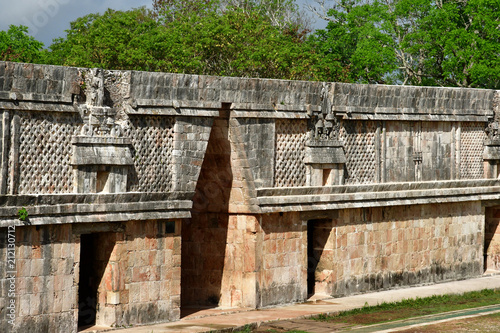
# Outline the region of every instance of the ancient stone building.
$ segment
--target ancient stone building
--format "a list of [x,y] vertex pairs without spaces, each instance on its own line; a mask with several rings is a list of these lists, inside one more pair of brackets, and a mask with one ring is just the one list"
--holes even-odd
[[182,310],[195,306],[257,308],[306,300],[312,294],[339,296],[397,287],[468,278],[500,270],[500,138],[498,130],[500,91],[487,90],[367,85],[251,79],[60,67],[0,62],[0,332],[76,332],[79,325],[125,326],[179,320]]

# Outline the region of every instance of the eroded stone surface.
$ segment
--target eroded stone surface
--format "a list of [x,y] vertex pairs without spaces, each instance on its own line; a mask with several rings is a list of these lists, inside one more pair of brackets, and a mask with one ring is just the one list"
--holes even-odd
[[[0,255],[6,259],[8,248],[8,227],[16,227],[15,251],[17,288],[15,329],[20,332],[77,331],[78,319],[86,314],[78,295],[88,295],[87,284],[100,307],[90,311],[101,325],[131,325],[178,320],[181,307],[197,306],[258,308],[304,300],[312,293],[340,296],[405,286],[480,276],[485,269],[499,270],[498,209],[499,194],[498,91],[471,89],[385,86],[237,78],[60,67],[0,62]],[[4,260],[0,260],[0,307],[2,313],[11,300],[7,288],[8,269]],[[0,318],[0,331],[12,329],[5,316]],[[24,206],[29,216],[21,221],[17,213]],[[82,283],[81,277],[95,282]]]

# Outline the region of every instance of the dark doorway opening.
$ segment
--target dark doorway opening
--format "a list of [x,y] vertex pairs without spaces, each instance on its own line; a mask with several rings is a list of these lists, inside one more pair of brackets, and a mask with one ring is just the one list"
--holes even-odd
[[82,330],[95,325],[98,318],[99,305],[98,302],[101,283],[103,279],[104,273],[114,246],[115,240],[113,233],[95,233],[91,234],[82,234],[80,240],[80,262],[79,275],[78,298],[78,329]]
[[95,252],[96,238],[95,234],[87,234],[81,235],[80,250],[80,263],[79,276],[78,299],[79,303],[78,318],[78,327],[82,328],[95,325],[96,320],[97,300],[97,292],[99,283],[96,280],[96,272],[93,266],[95,262]]
[[318,262],[315,257],[314,244],[314,220],[310,220],[307,225],[307,255],[308,259],[307,264],[308,262],[307,273],[307,290],[308,296],[313,295],[315,291],[315,273]]
[[316,219],[312,220],[309,220],[307,226],[307,254],[308,258],[307,277],[307,286],[308,298],[316,294],[324,295],[326,286],[324,281],[318,281],[316,275],[324,274],[325,271],[331,271],[333,266],[332,249],[326,249],[326,246],[333,229],[333,223],[332,219]]
[[[498,271],[500,259],[500,253],[496,252],[494,246],[492,246],[492,243],[498,243],[498,235],[497,231],[499,227],[500,217],[500,208],[486,208],[486,215],[484,241],[484,253],[483,272],[487,272]],[[497,239],[494,238],[497,236]]]

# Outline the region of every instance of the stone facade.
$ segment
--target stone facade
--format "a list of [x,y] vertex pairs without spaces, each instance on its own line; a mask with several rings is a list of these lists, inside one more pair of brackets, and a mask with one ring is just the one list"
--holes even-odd
[[499,90],[390,86],[290,81],[60,67],[0,62],[0,265],[0,331],[71,332],[88,325],[124,326],[173,321],[201,306],[257,308],[307,300],[312,293],[335,297],[384,289],[468,278],[500,270],[500,180]]

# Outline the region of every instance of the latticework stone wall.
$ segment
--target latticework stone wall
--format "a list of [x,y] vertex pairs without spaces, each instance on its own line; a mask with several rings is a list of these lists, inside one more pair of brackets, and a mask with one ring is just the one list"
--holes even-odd
[[350,121],[344,121],[341,128],[340,137],[343,141],[345,146],[345,152],[347,161],[346,164],[347,173],[345,175],[345,184],[364,184],[376,182],[376,170],[377,166],[375,138],[376,134],[376,124],[372,121],[358,121],[354,122]]
[[125,131],[125,136],[131,138],[133,149],[134,167],[130,175],[129,186],[129,191],[150,192],[166,192],[170,190],[172,185],[172,160],[174,129],[174,118],[161,116],[142,116],[131,116],[128,124],[128,128]]
[[306,186],[307,169],[304,162],[305,154],[305,145],[307,138],[307,120],[296,120],[280,119],[276,121],[276,142],[275,181],[275,187],[291,187]]
[[460,179],[480,179],[484,177],[483,156],[483,151],[484,149],[483,144],[486,136],[483,123],[466,122],[461,125],[460,145],[461,149],[460,162]]
[[72,150],[71,138],[78,132],[79,116],[75,114],[63,113],[20,112],[19,155],[19,185],[16,193],[23,194],[35,193],[39,194],[60,193],[73,193],[73,174],[71,162]]

